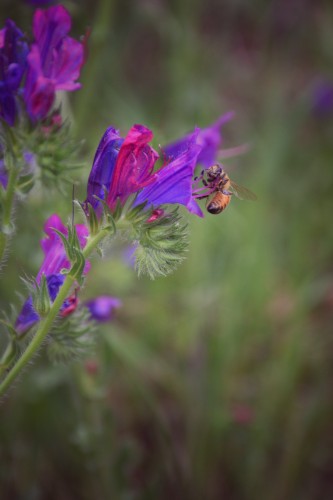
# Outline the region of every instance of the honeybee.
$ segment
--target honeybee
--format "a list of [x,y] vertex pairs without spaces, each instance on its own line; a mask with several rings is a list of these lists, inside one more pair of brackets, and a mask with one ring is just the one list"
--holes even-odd
[[243,200],[250,200],[254,201],[257,199],[256,195],[246,188],[238,185],[230,179],[228,175],[219,164],[217,164],[210,167],[205,171],[206,179],[202,179],[204,186],[208,188],[212,192],[199,197],[202,198],[207,197],[206,210],[212,214],[218,214],[227,208],[231,200],[232,194]]

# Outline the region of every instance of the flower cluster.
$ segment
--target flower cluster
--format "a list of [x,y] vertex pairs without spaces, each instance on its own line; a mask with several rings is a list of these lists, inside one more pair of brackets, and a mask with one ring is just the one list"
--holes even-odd
[[94,208],[99,217],[102,212],[102,199],[113,212],[119,202],[122,207],[131,195],[136,195],[133,207],[143,204],[156,210],[160,210],[160,206],[169,204],[184,205],[190,212],[202,217],[203,213],[196,201],[197,196],[193,184],[195,167],[199,164],[205,167],[210,167],[216,161],[222,140],[220,129],[222,125],[232,118],[233,113],[227,113],[209,127],[201,130],[197,128],[191,133],[172,143],[162,148],[162,157],[165,163],[158,169],[154,168],[160,155],[148,144],[153,138],[153,133],[143,125],[134,125],[129,131],[125,138],[121,137],[116,129],[109,127],[104,134],[98,147],[88,181],[87,192],[85,207],[89,204]]
[[[196,200],[194,177],[194,171],[199,162],[204,166],[216,161],[222,138],[220,127],[232,115],[228,113],[211,126],[201,130],[197,128],[191,133],[162,149],[164,164],[155,171],[155,164],[159,157],[158,153],[148,144],[153,138],[152,132],[143,125],[134,125],[123,139],[113,127],[109,127],[104,134],[97,149],[87,184],[87,197],[83,205],[87,214],[89,205],[93,208],[98,219],[102,219],[103,205],[106,203],[110,211],[114,211],[118,205],[124,206],[130,197],[134,196],[131,206],[132,211],[143,207],[145,213],[149,208],[149,217],[144,216],[146,226],[156,226],[165,214],[164,205],[183,205],[192,213],[199,216],[203,214]],[[46,280],[50,301],[54,301],[65,278],[65,273],[71,266],[61,235],[68,236],[68,230],[57,214],[53,214],[45,223],[44,230],[47,236],[40,241],[44,254],[44,259],[36,278],[36,285],[40,285],[43,275]],[[113,309],[120,306],[120,300],[114,297],[102,296],[83,304],[89,309],[92,318],[102,322],[109,320],[112,316]],[[31,295],[26,301],[15,323],[17,334],[22,335],[40,320]],[[67,297],[60,310],[61,317],[65,317],[73,313],[78,308],[78,287],[75,292]],[[84,248],[89,234],[88,228],[82,224],[76,224],[75,228],[81,248]],[[91,265],[87,261],[83,270],[83,275],[87,274]]]
[[[44,255],[44,259],[37,275],[36,280],[37,287],[41,283],[42,277],[46,278],[48,294],[52,303],[57,296],[60,288],[64,282],[65,276],[64,270],[68,270],[71,265],[59,234],[68,235],[68,230],[58,215],[54,214],[46,222],[44,226],[46,237],[41,240],[41,245]],[[97,298],[89,300],[84,306],[88,308],[93,319],[103,322],[111,319],[113,310],[121,305],[119,299],[108,296],[102,296]],[[33,297],[30,295],[24,304],[15,324],[15,330],[19,336],[23,335],[33,326],[40,321],[40,317],[33,302]],[[66,317],[74,312],[79,305],[77,294],[78,287],[73,294],[69,295],[62,305],[60,312],[61,317]],[[76,224],[75,228],[79,241],[81,247],[84,248],[88,235],[88,230],[86,226],[82,224]],[[83,272],[85,276],[90,269],[90,263],[86,262]]]
[[[175,269],[182,260],[188,247],[187,226],[181,215],[180,205],[196,216],[204,217],[198,200],[222,193],[230,201],[234,185],[216,162],[223,155],[221,127],[232,118],[233,112],[228,112],[207,128],[196,128],[179,139],[156,150],[152,145],[153,132],[144,125],[134,124],[124,137],[112,125],[106,130],[97,149],[87,183],[87,194],[84,203],[73,201],[83,209],[86,224],[69,224],[65,226],[57,214],[50,215],[44,226],[46,236],[41,241],[44,258],[36,277],[28,282],[29,296],[14,320],[0,320],[5,327],[9,338],[8,349],[0,356],[0,375],[9,372],[0,383],[1,395],[47,336],[49,355],[54,359],[66,359],[85,352],[95,324],[113,319],[114,310],[122,305],[120,299],[105,294],[83,302],[80,293],[90,270],[90,256],[95,251],[103,255],[103,241],[120,234],[118,241],[125,242],[125,252],[129,251],[138,275],[145,274],[152,278],[166,275]],[[13,21],[8,20],[0,33],[0,262],[7,249],[7,243],[15,228],[11,221],[16,194],[25,194],[33,187],[35,178],[39,178],[43,185],[56,185],[69,180],[69,171],[77,166],[75,155],[78,148],[68,133],[69,125],[63,123],[59,108],[55,104],[57,91],[74,91],[81,87],[78,81],[84,58],[84,44],[70,37],[71,18],[64,6],[56,5],[45,10],[37,9],[33,17],[33,39],[30,43]],[[15,356],[26,342],[28,346],[15,362]],[[26,0],[33,4],[46,4],[41,0]],[[202,170],[196,174],[199,165]]]
[[81,86],[77,81],[84,58],[83,44],[68,36],[71,26],[71,19],[69,14],[63,6],[59,5],[46,10],[36,9],[33,20],[33,42],[29,45],[23,34],[13,21],[7,20],[5,26],[0,32],[0,116],[8,125],[13,126],[20,114],[27,114],[32,124],[44,119],[49,115],[55,100],[55,95],[58,90],[72,91],[77,89]]

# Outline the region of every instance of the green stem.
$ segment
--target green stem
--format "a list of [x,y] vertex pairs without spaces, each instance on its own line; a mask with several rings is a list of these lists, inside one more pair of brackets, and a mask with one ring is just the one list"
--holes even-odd
[[[8,182],[5,196],[4,197],[3,206],[2,225],[0,235],[0,262],[1,262],[6,248],[8,237],[11,233],[11,229],[10,224],[16,185],[18,174],[18,170],[12,163],[8,167],[9,173]],[[11,160],[8,161],[11,163]]]
[[[57,296],[52,305],[47,315],[41,320],[38,328],[33,338],[22,355],[16,362],[0,385],[0,396],[2,396],[11,384],[17,377],[21,371],[32,358],[43,342],[50,330],[54,321],[56,318],[63,303],[68,296],[71,288],[75,280],[72,276],[68,275],[59,291]],[[89,239],[83,251],[84,256],[86,259],[108,233],[108,232],[102,229],[99,233]]]

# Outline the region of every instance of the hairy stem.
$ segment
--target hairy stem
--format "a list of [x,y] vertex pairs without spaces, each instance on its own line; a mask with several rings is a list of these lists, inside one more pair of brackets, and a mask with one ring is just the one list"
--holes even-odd
[[[24,352],[18,359],[0,385],[0,397],[4,394],[13,381],[14,381],[25,366],[30,361],[41,345],[48,334],[58,314],[63,303],[68,296],[71,288],[75,280],[72,276],[68,275],[61,288],[47,315],[40,321],[39,326],[34,336]],[[89,238],[83,252],[84,257],[87,258],[108,233],[107,231],[102,230],[93,237]]]
[[14,199],[17,178],[18,176],[18,169],[12,164],[8,166],[9,172],[8,182],[7,187],[3,201],[3,207],[2,222],[0,231],[0,263],[2,261],[8,240],[9,235],[10,237],[11,229],[10,225],[11,223],[11,217]]

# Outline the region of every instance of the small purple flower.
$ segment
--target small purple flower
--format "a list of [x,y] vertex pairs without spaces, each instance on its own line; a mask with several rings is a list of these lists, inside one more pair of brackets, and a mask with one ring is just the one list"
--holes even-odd
[[34,15],[33,24],[33,31],[35,40],[28,57],[28,70],[25,88],[25,100],[28,112],[32,120],[44,119],[52,107],[55,97],[55,92],[59,90],[74,91],[82,86],[76,81],[79,77],[84,55],[83,45],[67,35],[71,28],[71,20],[70,15],[64,7],[60,5],[45,10],[37,9]]
[[321,80],[316,83],[312,91],[312,109],[315,115],[322,117],[331,115],[333,111],[333,83],[327,80]]
[[[44,259],[36,278],[37,283],[39,284],[43,273],[46,276],[47,284],[50,297],[52,302],[54,301],[62,284],[63,284],[65,277],[60,270],[70,268],[70,263],[68,259],[61,239],[53,229],[56,229],[67,236],[67,229],[62,222],[58,214],[53,214],[46,222],[44,226],[44,230],[47,236],[41,240],[41,246],[44,253]],[[30,296],[25,303],[17,319],[15,326],[18,333],[22,334],[28,331],[35,323],[39,321],[39,317],[33,306],[32,299]],[[86,226],[77,224],[75,227],[77,232],[81,247],[85,246],[89,232]],[[91,263],[87,262],[84,270],[85,274],[89,271]],[[69,305],[65,302],[62,309],[66,309]]]
[[107,322],[113,319],[114,310],[122,306],[122,302],[118,298],[106,295],[102,296],[99,296],[84,303],[84,306],[88,308],[93,319],[99,322]]
[[105,191],[109,190],[112,177],[118,154],[123,141],[120,137],[118,133],[113,127],[109,127],[104,134],[101,140],[95,155],[92,168],[89,176],[87,188],[87,197],[86,202],[89,202],[95,210],[99,217],[101,214],[101,204],[96,198],[96,197],[104,199]]
[[[199,164],[206,168],[217,162],[217,155],[222,143],[222,135],[220,130],[222,126],[233,118],[234,114],[233,112],[228,112],[220,117],[216,122],[200,131],[197,138],[197,144],[201,147],[201,151],[197,158],[197,164]],[[184,151],[187,147],[188,142],[192,134],[188,134],[180,139],[163,147],[163,151],[167,158],[171,159],[175,158]]]
[[0,32],[0,117],[4,119],[10,126],[13,126],[17,115],[17,108],[16,97],[27,65],[28,45],[23,39],[23,34],[16,26],[12,20],[7,20],[4,28]]

